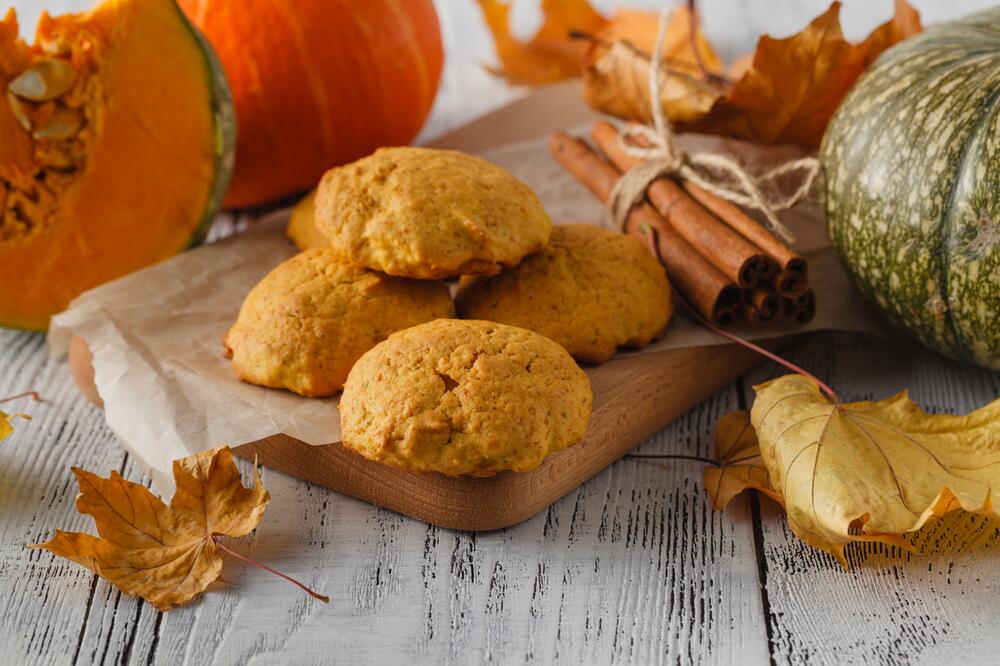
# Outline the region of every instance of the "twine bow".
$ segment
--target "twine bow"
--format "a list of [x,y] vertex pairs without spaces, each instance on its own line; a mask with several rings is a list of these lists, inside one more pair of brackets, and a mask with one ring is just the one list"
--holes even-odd
[[[819,172],[819,161],[813,157],[805,157],[784,163],[756,176],[749,173],[734,159],[718,153],[687,153],[675,146],[673,129],[660,103],[662,52],[672,10],[666,8],[661,12],[658,33],[649,69],[649,90],[654,126],[634,125],[625,128],[619,135],[620,145],[628,155],[644,160],[643,164],[626,172],[617,182],[609,198],[608,207],[618,228],[622,228],[631,208],[642,201],[651,182],[664,175],[676,176],[735,204],[758,211],[763,215],[772,231],[788,243],[794,243],[794,236],[778,219],[776,213],[790,208],[807,196]],[[788,174],[800,171],[805,173],[797,189],[789,195],[765,195],[764,190],[779,192],[775,181]],[[648,146],[638,146],[628,140],[639,137]]]

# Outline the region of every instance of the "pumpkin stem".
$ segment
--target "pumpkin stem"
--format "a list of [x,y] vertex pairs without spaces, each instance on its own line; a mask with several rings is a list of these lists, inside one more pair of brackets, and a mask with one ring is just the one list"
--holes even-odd
[[260,568],[281,578],[297,586],[311,596],[325,603],[329,603],[329,597],[318,593],[309,588],[297,580],[270,567],[237,552],[224,545],[217,535],[212,535],[212,539],[216,546],[230,555],[242,561]]

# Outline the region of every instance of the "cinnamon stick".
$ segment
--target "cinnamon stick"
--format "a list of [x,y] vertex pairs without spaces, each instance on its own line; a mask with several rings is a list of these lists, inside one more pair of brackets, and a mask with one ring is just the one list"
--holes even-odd
[[[720,325],[728,325],[735,317],[735,305],[741,301],[743,294],[724,274],[691,247],[649,204],[643,203],[633,208],[625,222],[625,232],[650,244],[663,264],[672,282],[687,302],[703,316]],[[587,187],[602,201],[606,202],[620,174],[616,168],[602,159],[585,143],[562,132],[556,132],[550,139],[549,148],[556,160]]]
[[808,289],[808,280],[805,274],[796,270],[782,270],[773,277],[770,282],[772,286],[778,293],[787,298],[795,298],[799,296]]
[[738,233],[775,259],[782,271],[799,273],[803,278],[807,275],[806,262],[784,243],[758,222],[737,206],[688,181],[683,181],[683,189],[708,210],[712,212]]
[[805,324],[815,316],[816,306],[815,294],[810,288],[797,298],[785,299],[785,311],[786,317],[793,319],[799,324]]
[[770,321],[781,310],[781,302],[779,297],[773,290],[766,288],[757,288],[749,294],[748,301],[755,309],[758,313],[760,322],[765,322]]
[[[689,195],[672,178],[662,177],[652,182],[647,189],[647,197],[671,227],[687,241],[691,246],[712,263],[729,279],[745,289],[753,289],[763,276],[768,277],[779,269],[770,257],[703,207]],[[592,126],[591,136],[600,149],[620,171],[626,171],[639,165],[643,161],[628,154],[621,146],[619,133],[616,127],[605,121],[598,121]]]

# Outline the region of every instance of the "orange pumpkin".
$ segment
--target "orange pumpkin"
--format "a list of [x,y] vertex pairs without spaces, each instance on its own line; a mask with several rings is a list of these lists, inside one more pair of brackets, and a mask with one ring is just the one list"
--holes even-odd
[[233,94],[239,127],[235,173],[225,199],[225,206],[251,206],[314,186],[327,168],[360,158],[380,146],[408,144],[421,128],[435,97],[443,60],[438,20],[431,0],[179,0],[183,9],[208,38],[222,62]]

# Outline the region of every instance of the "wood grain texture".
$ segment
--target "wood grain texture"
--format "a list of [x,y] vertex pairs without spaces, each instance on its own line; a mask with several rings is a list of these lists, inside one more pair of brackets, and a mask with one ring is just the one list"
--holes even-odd
[[[584,439],[574,447],[548,457],[537,469],[524,473],[502,473],[490,478],[452,477],[434,473],[415,474],[364,459],[336,443],[314,447],[282,434],[236,447],[234,451],[242,457],[345,494],[442,527],[480,531],[512,526],[538,513],[716,391],[760,361],[758,354],[734,345],[716,347],[680,349],[621,357],[600,366],[586,368],[594,395],[594,408]],[[75,382],[86,398],[99,407],[102,403],[94,379],[91,354],[84,340],[75,337],[70,343],[69,366]]]

